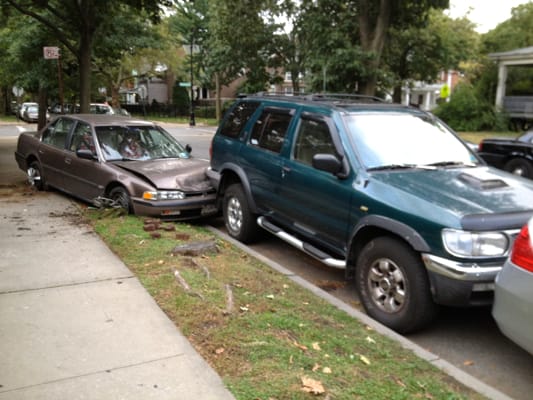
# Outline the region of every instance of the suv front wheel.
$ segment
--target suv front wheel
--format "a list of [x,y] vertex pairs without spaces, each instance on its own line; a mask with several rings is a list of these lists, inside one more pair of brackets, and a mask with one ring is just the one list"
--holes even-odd
[[256,221],[256,216],[250,210],[246,196],[241,185],[239,184],[232,184],[225,191],[223,203],[223,214],[225,225],[230,236],[244,243],[249,243],[256,239],[259,232],[259,228]]
[[417,330],[428,324],[436,316],[437,308],[432,299],[427,274],[418,254],[399,240],[389,237],[381,237],[371,241],[363,248],[358,259],[356,269],[356,286],[361,301],[368,315],[401,334]]

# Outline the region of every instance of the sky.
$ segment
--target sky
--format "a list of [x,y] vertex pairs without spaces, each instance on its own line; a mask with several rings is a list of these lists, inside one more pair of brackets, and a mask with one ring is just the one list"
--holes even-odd
[[[495,28],[500,23],[511,17],[511,9],[521,4],[525,4],[533,0],[450,0],[450,8],[449,15],[453,18],[459,18],[465,16],[470,20],[477,25],[477,32],[484,33]],[[471,8],[470,13],[468,8]]]

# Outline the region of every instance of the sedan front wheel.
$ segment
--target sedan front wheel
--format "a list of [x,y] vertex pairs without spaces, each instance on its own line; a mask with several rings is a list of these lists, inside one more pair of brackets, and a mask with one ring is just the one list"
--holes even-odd
[[130,196],[128,192],[124,187],[119,186],[112,189],[109,194],[110,199],[113,200],[116,206],[124,209],[128,213],[130,213],[132,209]]

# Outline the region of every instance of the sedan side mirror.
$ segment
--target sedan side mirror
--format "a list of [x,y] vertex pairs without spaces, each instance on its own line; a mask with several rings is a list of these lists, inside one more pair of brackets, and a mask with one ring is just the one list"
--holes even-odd
[[96,160],[97,158],[97,157],[91,150],[87,149],[78,149],[76,152],[77,157],[84,159],[91,160]]

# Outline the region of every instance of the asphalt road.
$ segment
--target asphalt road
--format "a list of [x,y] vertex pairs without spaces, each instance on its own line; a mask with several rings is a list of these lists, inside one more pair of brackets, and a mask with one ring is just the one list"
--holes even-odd
[[[443,309],[436,323],[424,331],[406,336],[411,340],[471,375],[513,398],[517,400],[525,400],[533,398],[533,356],[516,346],[500,333],[491,316],[489,307],[474,309]],[[326,267],[276,238],[267,234],[252,248],[277,262],[311,282],[321,287],[353,307],[359,308],[359,303],[352,283],[343,281],[344,272]],[[5,185],[14,180],[19,181],[25,180],[23,172],[17,169],[13,156],[16,137],[20,130],[15,126],[0,126],[0,185]],[[208,150],[214,128],[165,126],[168,131],[184,144],[191,144],[195,157],[208,158]],[[219,219],[212,222],[214,226],[223,230],[223,222]],[[32,129],[32,125],[22,124],[20,129]]]

